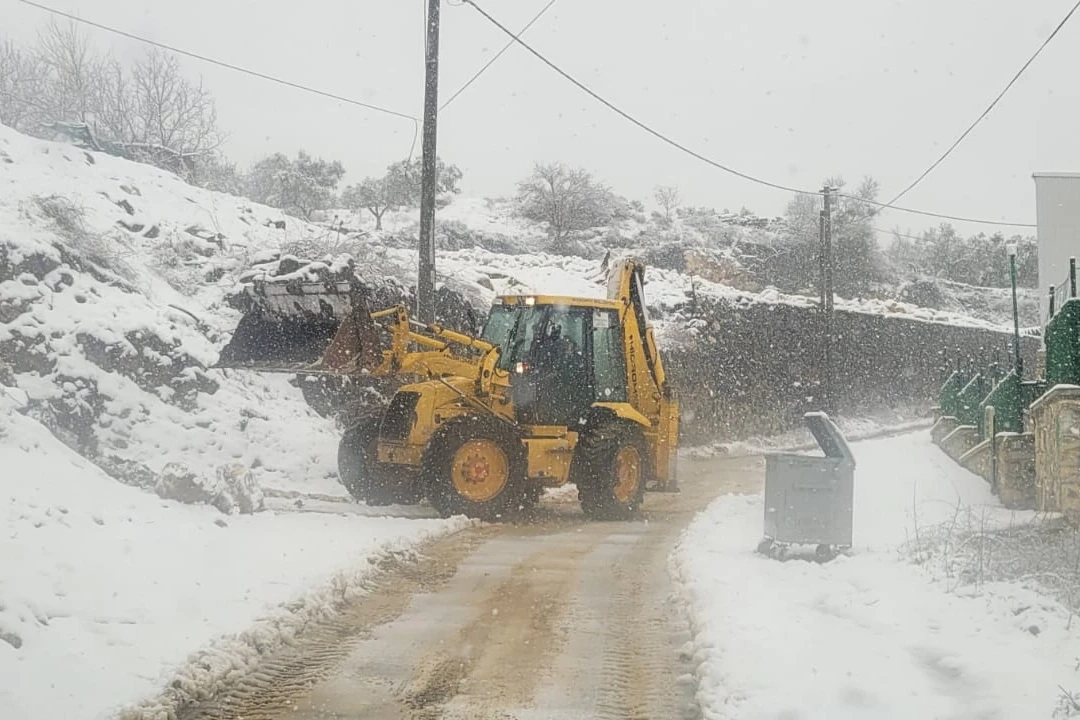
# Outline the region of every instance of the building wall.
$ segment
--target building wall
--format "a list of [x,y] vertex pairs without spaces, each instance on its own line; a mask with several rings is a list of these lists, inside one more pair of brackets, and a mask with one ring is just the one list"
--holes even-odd
[[[1036,189],[1036,201],[1039,262],[1039,286],[1045,295],[1050,286],[1062,283],[1068,277],[1070,256],[1080,256],[1080,173],[1036,173],[1034,177]],[[1040,316],[1043,323],[1047,321],[1048,303],[1045,299],[1040,302]]]

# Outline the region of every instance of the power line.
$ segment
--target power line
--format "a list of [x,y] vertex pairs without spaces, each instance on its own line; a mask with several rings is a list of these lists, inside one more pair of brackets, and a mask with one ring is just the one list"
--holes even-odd
[[957,147],[992,110],[1006,94],[1070,19],[1080,6],[1080,0],[1078,0],[1050,34],[1014,75],[1001,91],[978,117],[963,132],[940,157],[936,160],[912,182],[884,206],[889,207],[915,187],[931,172],[951,154]]
[[414,126],[413,148],[409,150],[411,158],[419,128],[419,122],[414,116],[301,84],[210,57],[146,38],[126,31],[93,21],[29,0],[17,0],[22,4],[86,25],[176,54],[194,59],[298,90],[389,115],[412,121]]
[[[515,44],[515,40],[512,39],[505,44],[502,49],[491,58],[467,81],[443,103],[439,109],[440,112],[445,109],[448,105],[468,88],[472,84],[505,53]],[[549,10],[554,5],[557,0],[550,0],[516,35],[521,36]],[[463,2],[455,5],[463,5]]]
[[[901,232],[897,230],[888,230],[871,225],[871,229],[876,232],[883,234],[883,235],[896,236],[911,240],[920,241],[924,239],[926,235],[920,236]],[[928,232],[933,232],[933,230],[929,230]]]
[[904,233],[894,230],[886,230],[875,226],[871,226],[871,229],[876,232],[883,234],[883,235],[896,236],[912,240],[922,240],[922,237]]
[[817,192],[809,192],[769,181],[742,172],[704,156],[667,136],[625,112],[567,73],[528,44],[481,8],[472,0],[461,0],[471,6],[486,19],[510,37],[543,63],[598,102],[625,119],[663,142],[703,162],[723,171],[758,184],[793,193],[821,194]]
[[982,219],[959,216],[892,205],[893,204],[858,197],[843,193],[835,193],[836,196],[874,206],[883,210],[888,209],[924,216],[970,223],[1012,227],[1033,228],[1038,227],[1033,223],[1023,223]]
[[[486,19],[539,60],[589,96],[626,120],[665,143],[690,156],[720,170],[760,185],[792,193],[821,196],[822,192],[805,190],[773,182],[740,171],[703,155],[693,150],[641,121],[615,105],[569,74],[527,43],[492,16],[478,6],[474,0],[461,0],[473,8]],[[884,208],[890,208],[896,211],[925,216],[980,224],[1021,227],[1036,227],[1032,224],[987,220],[932,212],[896,206],[841,193],[835,193],[840,197]]]

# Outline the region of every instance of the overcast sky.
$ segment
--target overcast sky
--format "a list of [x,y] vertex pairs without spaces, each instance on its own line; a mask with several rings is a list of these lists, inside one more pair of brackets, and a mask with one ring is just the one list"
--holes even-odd
[[[865,174],[879,179],[886,200],[921,172],[976,116],[1066,13],[1074,0],[827,0],[666,0],[662,1],[560,0],[525,36],[537,49],[616,104],[694,149],[739,170],[785,184],[815,190],[826,176],[841,175],[853,185]],[[520,48],[513,48],[445,111],[439,125],[440,155],[463,168],[466,195],[507,195],[536,161],[558,160],[585,167],[625,195],[647,201],[657,184],[675,184],[689,203],[781,214],[790,196],[723,173],[667,147],[588,98]],[[421,113],[424,0],[184,0],[44,0],[45,4],[186,49],[409,114]],[[1080,170],[1080,82],[1080,17],[1073,18],[986,121],[901,204],[937,212],[1034,223],[1033,171]],[[409,153],[413,123],[314,96],[184,58],[183,67],[214,91],[229,155],[244,165],[269,152],[301,150],[342,160],[354,181]],[[445,99],[507,40],[468,5],[443,5],[441,94]],[[12,0],[0,0],[0,31],[29,41],[48,15]],[[482,7],[517,30],[548,0],[477,0]],[[878,226],[918,231],[935,220],[892,212]],[[119,54],[139,51],[135,43],[91,29],[95,41]],[[995,229],[961,224],[963,231]]]

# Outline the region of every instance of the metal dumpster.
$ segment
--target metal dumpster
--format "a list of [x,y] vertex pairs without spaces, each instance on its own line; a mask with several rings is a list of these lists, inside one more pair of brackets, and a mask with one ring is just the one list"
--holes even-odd
[[811,412],[804,415],[805,422],[823,452],[824,457],[786,453],[767,454],[764,513],[764,537],[758,548],[759,552],[782,557],[791,545],[816,545],[818,559],[829,560],[838,551],[848,549],[852,546],[853,495],[855,461],[842,434],[833,421],[824,412]]

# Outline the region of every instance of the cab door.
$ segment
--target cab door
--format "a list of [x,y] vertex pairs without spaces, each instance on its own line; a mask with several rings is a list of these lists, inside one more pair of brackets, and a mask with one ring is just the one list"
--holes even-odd
[[551,306],[545,320],[533,335],[528,351],[514,381],[514,400],[519,422],[534,425],[572,426],[583,418],[596,395],[592,364],[591,318],[589,309]]

